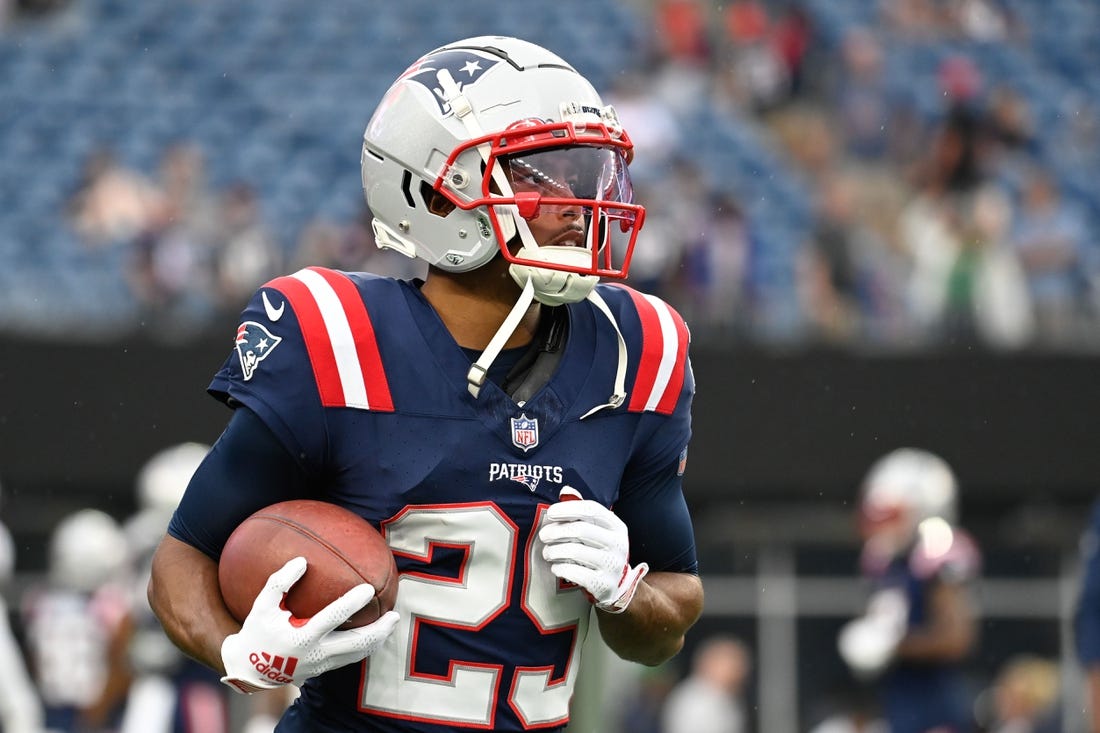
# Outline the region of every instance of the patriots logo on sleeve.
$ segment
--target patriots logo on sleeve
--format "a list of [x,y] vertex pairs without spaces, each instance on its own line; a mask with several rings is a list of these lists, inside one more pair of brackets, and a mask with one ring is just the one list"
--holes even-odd
[[451,49],[427,56],[418,64],[406,72],[404,79],[421,84],[429,89],[444,116],[449,116],[454,113],[446,99],[442,87],[438,80],[441,72],[448,71],[461,90],[475,83],[490,69],[501,62],[497,59],[477,54],[471,50],[459,49]]
[[263,325],[253,321],[244,321],[238,328],[235,343],[245,382],[250,380],[259,364],[279,345],[283,338],[273,334]]

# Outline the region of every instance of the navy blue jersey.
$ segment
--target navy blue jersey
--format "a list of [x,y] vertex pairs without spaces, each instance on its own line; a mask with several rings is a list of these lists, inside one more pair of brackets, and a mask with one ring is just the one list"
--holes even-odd
[[1083,666],[1087,668],[1100,664],[1100,501],[1093,506],[1088,528],[1081,538],[1081,563],[1083,575],[1080,584],[1080,592],[1075,611],[1074,622],[1074,638],[1077,657]]
[[[561,360],[549,382],[520,407],[495,384],[487,381],[476,399],[467,390],[468,355],[458,346],[413,282],[310,268],[263,285],[242,314],[234,350],[208,388],[216,397],[254,412],[300,466],[306,479],[298,493],[348,507],[381,528],[401,570],[396,608],[402,620],[382,650],[361,664],[332,671],[308,682],[278,731],[405,731],[557,729],[565,725],[591,608],[582,591],[558,582],[542,557],[536,527],[565,484],[615,510],[630,528],[632,563],[648,562],[653,570],[696,572],[694,542],[681,487],[694,389],[685,324],[666,303],[624,287],[598,286],[628,345],[627,402],[584,416],[613,394],[619,341],[608,319],[587,301],[568,306],[569,329]],[[231,527],[248,511],[287,497],[287,487],[234,486],[233,510],[183,500],[172,533],[216,557]],[[213,515],[233,512],[230,523]]]
[[[932,730],[960,733],[971,729],[971,700],[961,665],[953,662],[922,662],[900,659],[887,670],[880,681],[883,708],[892,733],[925,733]],[[909,611],[908,628],[916,628],[925,624],[930,592],[936,583],[969,583],[979,571],[980,555],[974,540],[962,529],[952,528],[950,534],[940,538],[940,543],[930,543],[922,536],[908,553],[897,556],[883,569],[871,575],[877,590],[896,589],[904,593]]]

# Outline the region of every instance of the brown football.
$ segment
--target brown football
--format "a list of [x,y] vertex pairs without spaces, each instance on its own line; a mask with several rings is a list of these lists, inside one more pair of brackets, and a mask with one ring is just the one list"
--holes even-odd
[[354,586],[366,582],[374,586],[377,594],[365,607],[351,616],[340,628],[346,629],[370,623],[394,606],[399,580],[394,558],[381,533],[365,519],[351,511],[331,503],[312,500],[294,500],[274,504],[252,514],[234,530],[223,549],[218,568],[220,589],[230,612],[239,621],[243,621],[271,574],[295,557],[304,556],[308,564],[304,575],[292,586],[285,599],[285,605],[296,618],[309,618]]

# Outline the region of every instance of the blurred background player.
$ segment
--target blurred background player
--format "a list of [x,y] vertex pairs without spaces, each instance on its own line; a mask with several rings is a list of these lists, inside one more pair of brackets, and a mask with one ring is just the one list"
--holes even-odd
[[136,476],[135,490],[138,509],[123,525],[135,569],[133,591],[134,631],[129,650],[134,677],[120,727],[121,733],[223,733],[229,729],[229,709],[226,689],[211,670],[181,653],[164,634],[145,598],[153,552],[165,533],[170,519],[191,477],[209,450],[210,445],[194,442],[185,442],[162,449],[148,459]]
[[10,534],[4,524],[0,521],[0,667],[4,672],[3,692],[0,696],[0,730],[4,733],[39,733],[43,730],[44,714],[42,706],[26,667],[22,649],[11,625],[11,612],[4,594],[13,576],[15,565],[15,548]]
[[979,573],[980,559],[976,543],[956,525],[957,482],[945,460],[924,450],[900,448],[879,459],[870,469],[861,488],[860,527],[864,543],[861,559],[862,572],[873,588],[864,614],[844,625],[837,640],[841,656],[858,678],[875,681],[884,716],[892,733],[962,733],[973,729],[970,696],[960,667],[977,643],[976,612],[971,600],[969,585]]
[[48,579],[46,585],[28,592],[24,605],[24,618],[32,672],[45,706],[47,728],[67,733],[87,733],[117,729],[132,678],[128,652],[133,628],[132,596],[129,578],[129,548],[120,526],[109,514],[89,507],[65,516],[54,529],[50,539]]

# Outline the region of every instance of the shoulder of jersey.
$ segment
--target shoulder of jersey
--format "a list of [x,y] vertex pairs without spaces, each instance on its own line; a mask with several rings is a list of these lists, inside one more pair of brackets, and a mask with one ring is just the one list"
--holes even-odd
[[933,531],[919,533],[918,539],[909,556],[909,566],[911,571],[917,578],[924,579],[937,578],[950,582],[964,582],[975,578],[981,570],[981,555],[976,541],[963,529],[943,523],[936,526]]
[[600,284],[597,290],[611,311],[626,342],[629,356],[627,409],[631,412],[673,413],[690,376],[688,353],[690,335],[685,321],[675,309],[660,298],[620,284]]
[[269,322],[275,323],[284,318],[287,305],[292,310],[306,348],[323,406],[328,407],[350,407],[380,411],[394,411],[393,402],[378,346],[376,327],[368,308],[368,300],[384,308],[387,298],[401,297],[398,281],[366,273],[348,273],[320,267],[308,267],[292,274],[273,279],[259,289],[259,298]]

